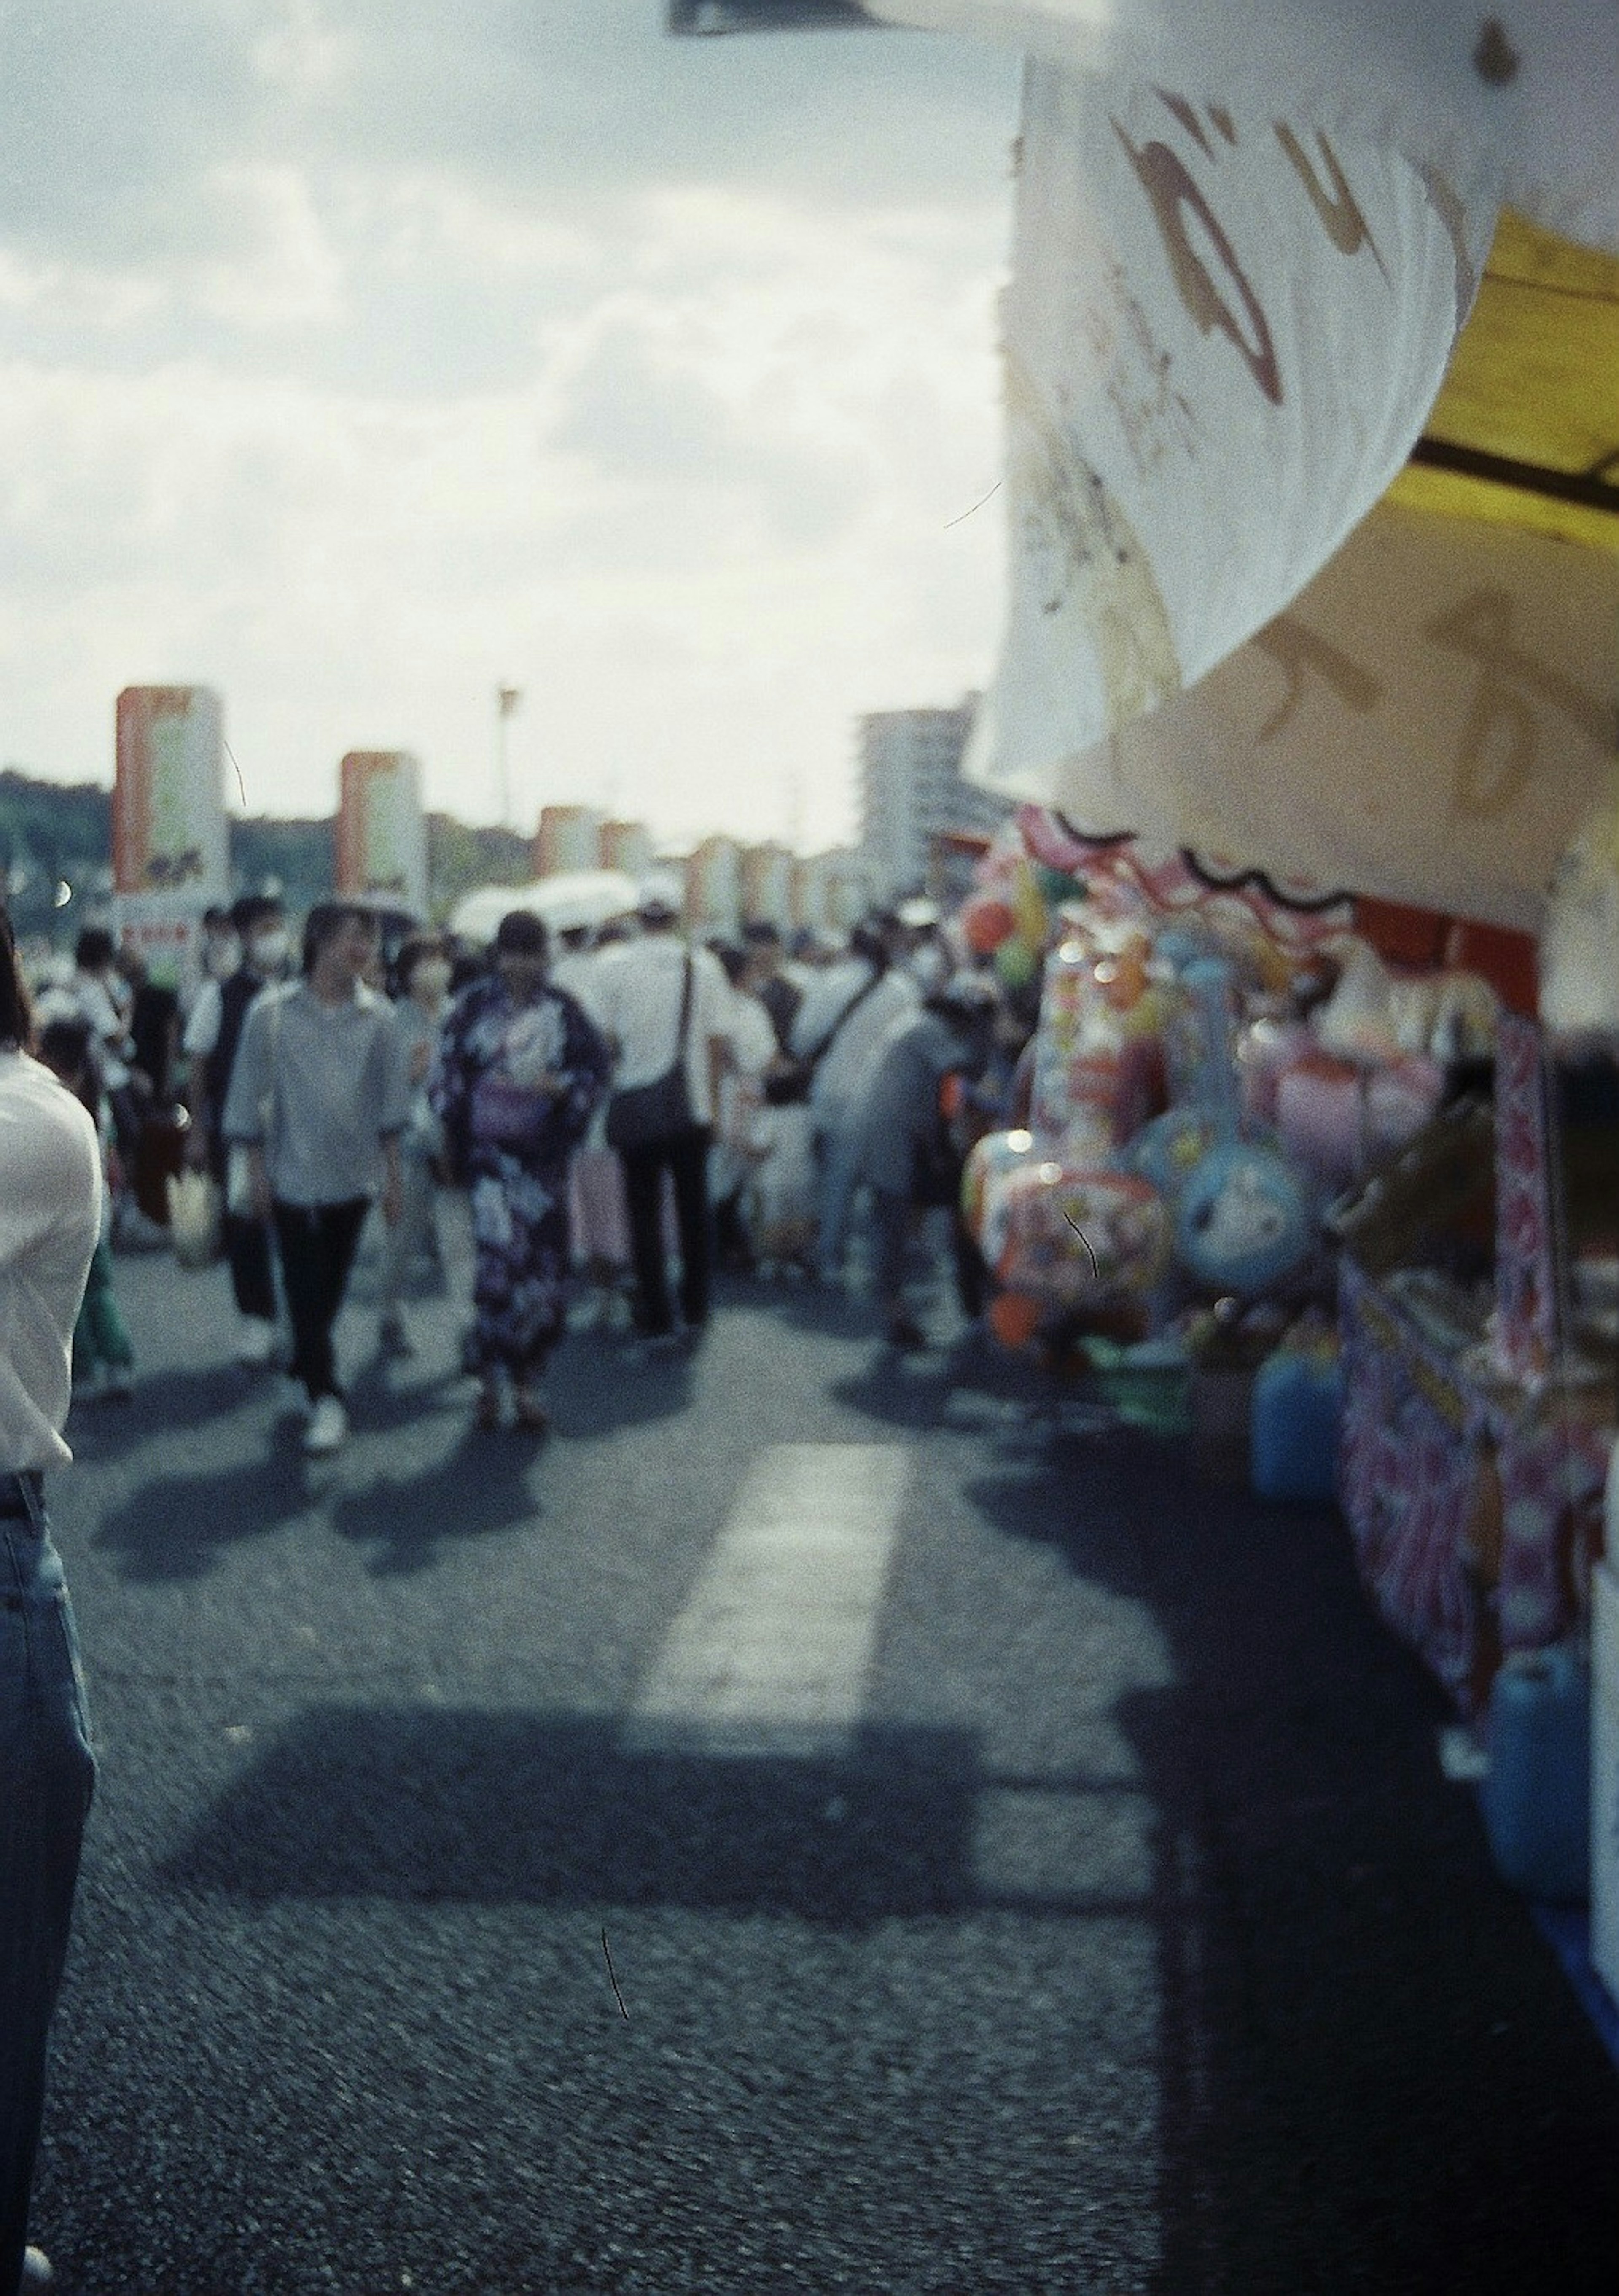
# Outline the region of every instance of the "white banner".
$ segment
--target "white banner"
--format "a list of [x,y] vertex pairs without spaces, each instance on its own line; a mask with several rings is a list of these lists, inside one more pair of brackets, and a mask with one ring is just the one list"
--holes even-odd
[[425,920],[429,893],[427,831],[421,800],[421,768],[411,753],[367,751],[347,753],[340,763],[337,846],[336,884],[340,896],[379,898]]
[[126,688],[116,703],[116,760],[112,812],[114,883],[119,894],[183,893],[197,906],[226,900],[229,893],[228,834],[224,794],[223,712],[219,696],[206,687],[145,686]]
[[1109,80],[1108,102],[1128,84],[1180,89],[1200,108],[1215,103],[1292,121],[1308,149],[1312,132],[1402,154],[1418,171],[1438,173],[1470,200],[1513,206],[1546,229],[1619,253],[1619,12],[1609,0],[1519,0],[1500,11],[1460,0],[865,0],[871,14],[929,29],[975,34]]
[[1172,89],[1132,88],[1036,64],[1026,83],[1015,271],[1004,304],[1010,573],[1007,625],[995,686],[975,726],[969,770],[993,788],[1043,800],[1060,766],[1193,683],[1290,602],[1387,487],[1409,455],[1441,381],[1492,234],[1493,212],[1468,217],[1458,197],[1392,152],[1339,143],[1264,112],[1194,104]]
[[1280,875],[1533,931],[1558,855],[1611,786],[1619,671],[1619,558],[1515,529],[1380,504],[1291,607],[1190,693],[1061,767],[1051,800],[1082,831],[1123,830]]

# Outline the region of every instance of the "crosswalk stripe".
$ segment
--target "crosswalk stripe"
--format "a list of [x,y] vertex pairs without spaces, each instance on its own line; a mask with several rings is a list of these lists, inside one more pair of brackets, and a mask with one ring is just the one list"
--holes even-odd
[[707,1563],[671,1628],[624,1725],[625,1749],[831,1758],[847,1751],[864,1710],[882,1599],[905,1490],[907,1457],[902,1446],[781,1444],[757,1455]]

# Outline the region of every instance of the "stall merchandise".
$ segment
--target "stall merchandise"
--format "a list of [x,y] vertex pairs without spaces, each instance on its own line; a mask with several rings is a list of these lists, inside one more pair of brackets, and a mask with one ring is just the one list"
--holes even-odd
[[1614,1433],[1614,1374],[1558,1346],[1550,1176],[1537,1036],[1532,1023],[1505,1021],[1496,1072],[1494,1269],[1488,1312],[1459,1284],[1408,1264],[1369,1272],[1346,1250],[1340,1271],[1345,1391],[1339,1489],[1362,1572],[1384,1616],[1422,1655],[1465,1714],[1480,1715],[1504,1652],[1544,1651],[1579,1631],[1586,1621],[1590,1559],[1601,1548],[1600,1512]]

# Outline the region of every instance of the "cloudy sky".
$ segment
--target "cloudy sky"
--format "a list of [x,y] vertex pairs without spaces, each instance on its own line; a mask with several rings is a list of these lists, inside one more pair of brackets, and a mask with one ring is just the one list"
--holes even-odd
[[345,748],[409,746],[423,758],[431,804],[495,818],[494,687],[522,687],[510,757],[523,824],[546,799],[612,803],[676,838],[717,827],[825,843],[853,828],[853,717],[863,709],[953,700],[986,675],[997,635],[1002,543],[998,500],[962,519],[998,475],[994,299],[1008,255],[1017,64],[1010,55],[904,32],[670,41],[658,0],[81,0],[0,9],[0,761],[61,780],[110,780],[113,698],[124,684],[198,681],[217,687],[251,811],[330,811]]

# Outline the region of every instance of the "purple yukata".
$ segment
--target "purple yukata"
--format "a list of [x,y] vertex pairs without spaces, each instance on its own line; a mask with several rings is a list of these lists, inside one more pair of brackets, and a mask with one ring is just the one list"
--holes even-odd
[[[569,1272],[568,1173],[571,1158],[609,1082],[612,1063],[607,1042],[571,996],[547,987],[532,1002],[518,1003],[498,976],[469,987],[446,1016],[429,1095],[442,1121],[454,1177],[469,1185],[476,1256],[471,1364],[481,1372],[504,1368],[519,1379],[540,1372],[563,1332]],[[553,1098],[529,1088],[542,1074],[560,1086]]]

